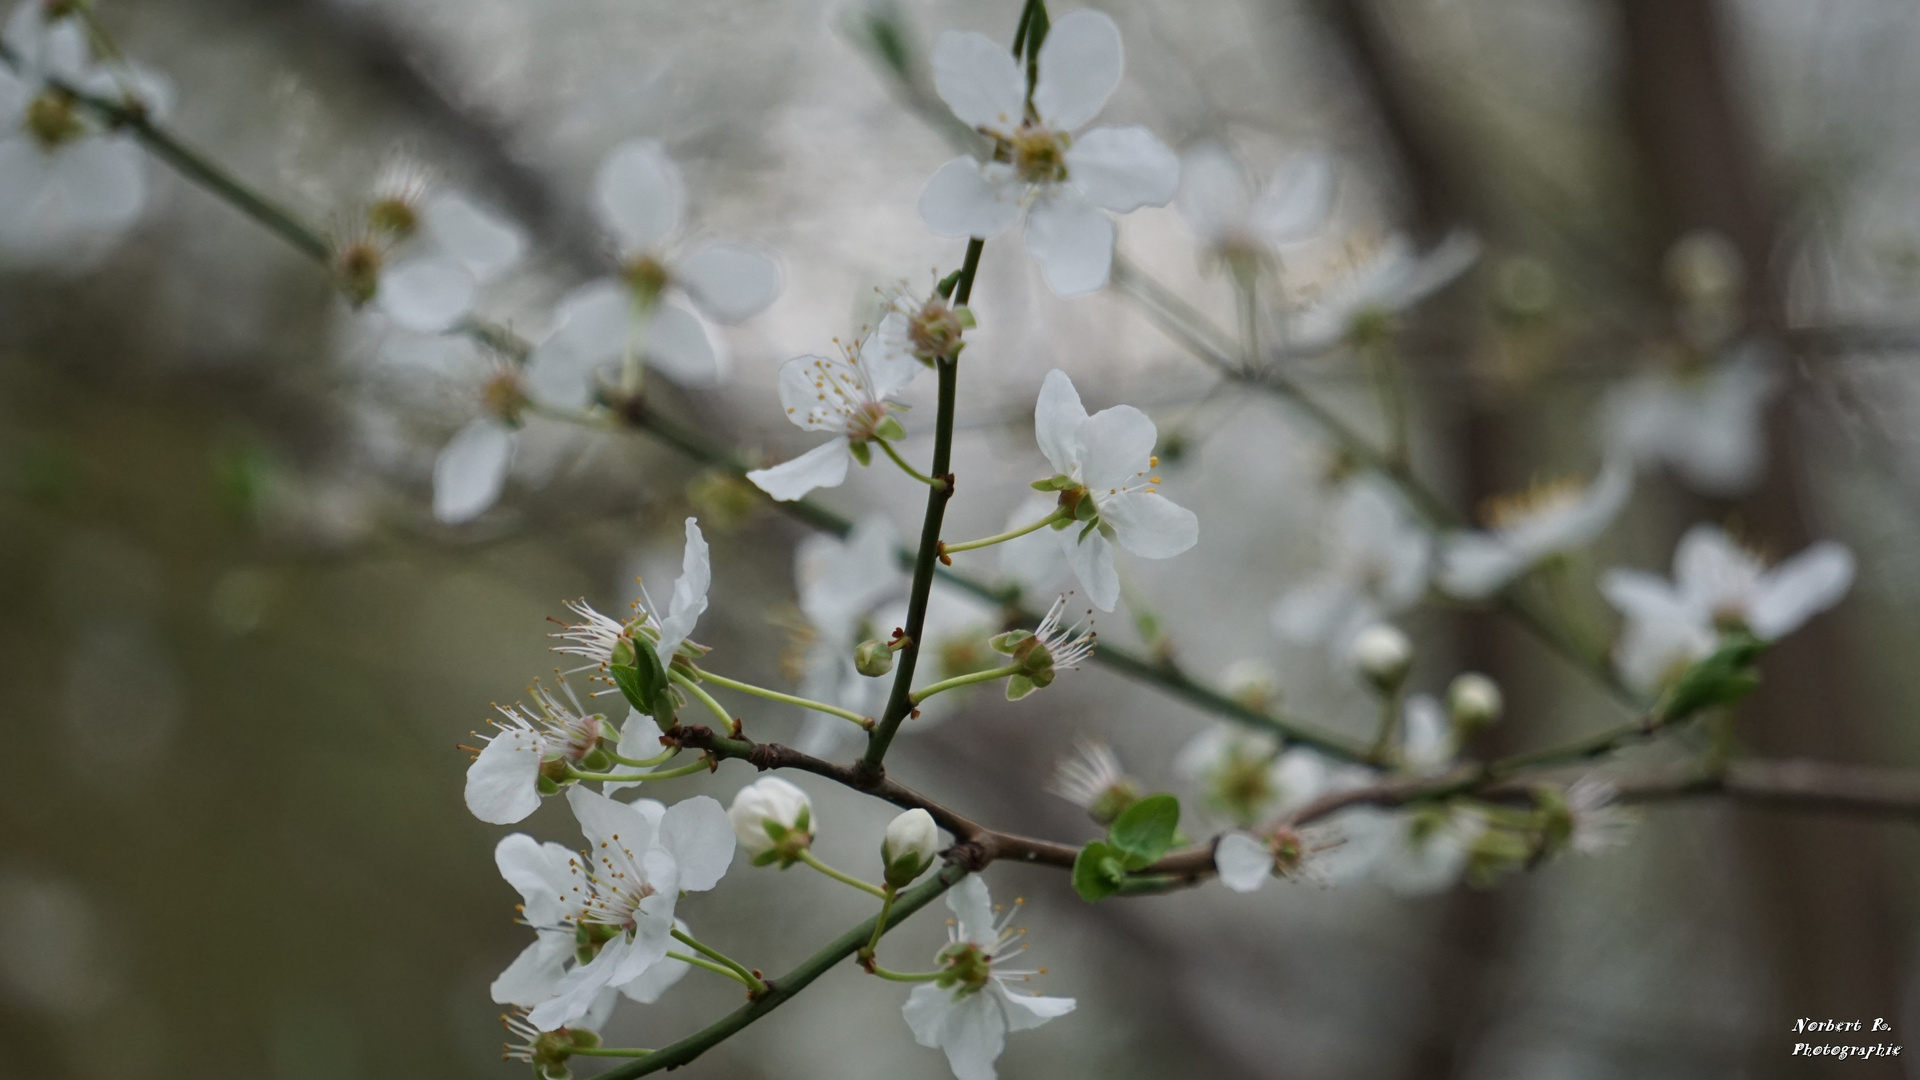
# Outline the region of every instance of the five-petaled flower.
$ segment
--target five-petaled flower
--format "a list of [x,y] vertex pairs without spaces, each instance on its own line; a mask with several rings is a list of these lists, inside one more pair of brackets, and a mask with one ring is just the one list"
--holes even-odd
[[1632,468],[1617,458],[1606,463],[1591,484],[1565,482],[1537,488],[1525,494],[1489,505],[1489,530],[1481,532],[1458,532],[1443,539],[1436,584],[1444,591],[1462,599],[1485,599],[1548,557],[1572,551],[1591,542],[1610,525],[1624,507],[1632,490]]
[[1035,408],[1035,439],[1057,475],[1045,484],[1058,492],[1059,506],[1066,512],[1054,531],[1071,567],[1097,608],[1111,612],[1120,597],[1120,582],[1113,555],[1114,543],[1137,556],[1152,559],[1170,558],[1192,548],[1198,539],[1197,516],[1158,493],[1153,452],[1158,435],[1154,423],[1134,406],[1116,405],[1089,417],[1069,376],[1057,369],[1047,374]]
[[956,117],[995,140],[992,160],[983,162],[965,154],[946,163],[930,178],[918,201],[922,221],[938,236],[988,238],[1025,221],[1025,243],[1050,288],[1062,297],[1086,294],[1107,284],[1115,232],[1107,212],[1125,213],[1144,206],[1163,206],[1172,198],[1179,181],[1179,161],[1152,133],[1137,125],[1098,127],[1075,136],[1100,110],[1121,80],[1123,57],[1120,31],[1108,15],[1084,8],[1062,17],[1047,34],[1038,52],[1038,76],[1030,92],[1020,64],[1008,51],[980,33],[944,32],[932,52],[935,86]]
[[1271,613],[1273,625],[1284,638],[1299,643],[1325,642],[1335,656],[1345,656],[1355,636],[1365,628],[1416,604],[1426,592],[1433,544],[1428,531],[1412,520],[1400,502],[1377,482],[1359,478],[1343,486],[1334,503],[1322,547],[1326,559],[1323,570],[1285,592]]
[[668,807],[649,799],[627,805],[577,786],[568,791],[568,801],[590,846],[575,869],[585,888],[571,899],[570,919],[596,950],[590,959],[568,970],[555,985],[553,996],[533,1007],[527,1020],[543,1032],[567,1025],[586,1015],[603,989],[630,984],[666,959],[673,939],[675,902],[681,893],[710,890],[726,872],[735,852],[735,837],[723,808],[711,797],[697,796]]
[[523,820],[537,809],[542,795],[557,793],[568,780],[569,771],[602,749],[601,743],[614,733],[602,713],[586,713],[565,683],[566,701],[561,700],[545,687],[536,684],[531,691],[536,707],[495,707],[505,719],[493,721],[498,733],[489,738],[467,771],[465,798],[469,809],[478,819],[493,824],[511,824]]
[[897,311],[887,314],[878,331],[845,348],[841,359],[808,354],[785,361],[779,373],[779,395],[789,419],[802,430],[832,432],[833,438],[801,456],[780,465],[747,473],[748,479],[777,500],[792,502],[818,487],[836,487],[845,480],[850,461],[866,462],[871,452],[868,443],[876,439],[897,439],[905,435],[893,413],[897,407],[892,400],[924,368],[908,345],[907,316]]
[[1314,152],[1294,155],[1255,193],[1238,161],[1220,144],[1208,142],[1187,152],[1183,159],[1175,204],[1185,222],[1203,243],[1207,255],[1225,265],[1241,283],[1247,283],[1274,259],[1280,249],[1312,238],[1322,228],[1334,193],[1334,174],[1328,159]]
[[1759,347],[1732,350],[1725,358],[1697,369],[1653,372],[1637,376],[1610,390],[1600,410],[1601,431],[1607,451],[1647,464],[1665,462],[1686,485],[1705,494],[1724,497],[1743,494],[1764,476],[1766,449],[1762,415],[1781,384],[1777,372]]
[[1009,929],[1013,911],[997,920],[986,885],[979,877],[967,877],[949,892],[946,902],[958,920],[950,930],[950,943],[939,953],[940,977],[914,988],[902,1012],[919,1045],[943,1049],[957,1080],[995,1080],[995,1062],[1003,1050],[1007,1032],[1032,1029],[1075,1008],[1075,999],[1032,995],[1012,989],[1012,984],[1024,982],[1039,972],[1007,969],[1003,964],[1026,947],[1013,945],[1025,932]]
[[1664,688],[1692,663],[1712,653],[1723,633],[1740,629],[1768,642],[1794,631],[1810,617],[1836,604],[1851,587],[1855,562],[1847,547],[1825,540],[1770,568],[1714,525],[1695,525],[1683,536],[1675,552],[1672,583],[1644,571],[1613,569],[1600,576],[1600,591],[1627,619],[1613,658],[1627,683],[1647,693]]

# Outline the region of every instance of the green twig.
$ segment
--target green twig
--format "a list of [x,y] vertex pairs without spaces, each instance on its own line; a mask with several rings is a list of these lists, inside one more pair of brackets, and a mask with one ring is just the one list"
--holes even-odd
[[809,848],[802,848],[797,856],[800,861],[832,879],[882,899],[887,897],[886,891],[882,888],[836,869],[815,856]]

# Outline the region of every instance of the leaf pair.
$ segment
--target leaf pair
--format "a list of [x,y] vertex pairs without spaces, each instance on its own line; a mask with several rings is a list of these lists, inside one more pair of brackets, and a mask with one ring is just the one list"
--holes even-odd
[[1170,794],[1157,794],[1136,801],[1115,819],[1105,840],[1088,843],[1076,858],[1072,872],[1073,886],[1082,898],[1091,902],[1111,897],[1124,886],[1129,873],[1146,868],[1164,856],[1175,844],[1180,813],[1179,801]]

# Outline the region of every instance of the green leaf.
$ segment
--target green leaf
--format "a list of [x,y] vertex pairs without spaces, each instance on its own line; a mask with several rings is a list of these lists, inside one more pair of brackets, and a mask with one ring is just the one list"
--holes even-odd
[[1084,846],[1076,857],[1072,871],[1072,884],[1078,894],[1088,902],[1096,902],[1117,893],[1126,879],[1122,853],[1107,843],[1095,841]]
[[962,271],[956,270],[945,277],[936,285],[936,290],[943,299],[950,299],[961,276]]
[[1669,692],[1658,713],[1665,722],[1678,721],[1704,709],[1731,704],[1748,694],[1758,685],[1758,675],[1750,667],[1764,649],[1765,643],[1750,635],[1742,633],[1728,637],[1716,652],[1695,664],[1685,672]]
[[1156,794],[1137,801],[1118,816],[1109,830],[1108,842],[1124,855],[1128,869],[1139,869],[1157,861],[1173,846],[1180,815],[1179,801],[1170,794]]
[[670,680],[651,644],[638,638],[631,641],[635,661],[633,665],[609,665],[609,672],[624,696],[635,709],[648,716],[664,727],[670,726],[677,707]]

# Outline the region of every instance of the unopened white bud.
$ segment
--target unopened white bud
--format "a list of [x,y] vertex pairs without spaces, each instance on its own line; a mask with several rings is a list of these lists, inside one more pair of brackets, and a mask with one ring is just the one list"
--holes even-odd
[[806,793],[788,781],[769,775],[744,788],[736,795],[728,811],[728,817],[740,845],[751,857],[754,865],[764,865],[779,860],[783,866],[790,865],[811,843],[813,832],[811,803]]
[[916,808],[901,813],[888,825],[882,845],[886,884],[896,889],[906,886],[931,866],[938,848],[938,829],[927,810]]
[[1221,683],[1228,696],[1251,709],[1264,710],[1274,705],[1279,695],[1278,676],[1272,665],[1259,658],[1243,658],[1228,665],[1221,675]]
[[1446,698],[1448,712],[1456,728],[1463,733],[1471,733],[1490,725],[1499,719],[1504,709],[1503,695],[1499,687],[1490,677],[1474,672],[1458,675],[1449,686]]
[[1386,624],[1376,624],[1360,632],[1351,645],[1351,656],[1358,671],[1373,685],[1384,692],[1396,691],[1407,675],[1413,659],[1412,644],[1406,635],[1396,627]]

